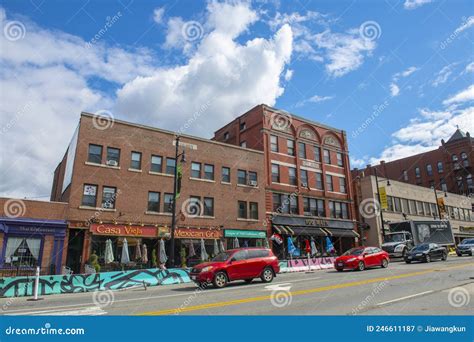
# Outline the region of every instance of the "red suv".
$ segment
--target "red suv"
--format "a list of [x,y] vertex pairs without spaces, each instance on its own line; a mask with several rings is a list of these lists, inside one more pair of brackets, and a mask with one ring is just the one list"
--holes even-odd
[[213,283],[216,288],[224,288],[229,281],[240,280],[245,280],[248,284],[255,278],[260,277],[263,282],[271,282],[279,271],[279,266],[278,259],[274,255],[270,249],[262,248],[242,248],[227,251],[219,254],[213,258],[211,262],[202,263],[195,266],[191,269],[190,276],[193,281],[199,285],[204,284]]

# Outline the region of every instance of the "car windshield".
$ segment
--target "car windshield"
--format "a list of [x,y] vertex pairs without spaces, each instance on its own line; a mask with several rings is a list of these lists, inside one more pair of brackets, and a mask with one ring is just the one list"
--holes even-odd
[[212,261],[215,261],[220,262],[225,261],[230,257],[231,253],[227,252],[224,252],[220,253],[213,258]]
[[400,233],[401,234],[389,234],[385,236],[384,241],[385,242],[402,242],[406,239],[404,239],[404,234]]
[[474,239],[464,239],[461,243],[462,245],[473,244],[474,244]]
[[421,251],[425,251],[429,250],[429,244],[422,244],[420,245],[419,245],[413,248],[412,251],[416,252]]
[[362,248],[353,248],[347,251],[343,254],[344,256],[353,255],[361,255],[363,253],[364,249]]

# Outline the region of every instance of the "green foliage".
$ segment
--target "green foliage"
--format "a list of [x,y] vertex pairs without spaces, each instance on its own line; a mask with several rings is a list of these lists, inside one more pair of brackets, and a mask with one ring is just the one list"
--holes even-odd
[[183,268],[187,268],[186,262],[187,260],[186,250],[184,246],[182,246],[180,251],[181,263],[181,267]]
[[152,252],[151,258],[152,266],[154,267],[158,267],[157,258],[157,253],[156,249],[153,249]]
[[98,262],[98,257],[95,251],[93,251],[89,258],[89,264],[95,269],[96,273],[99,273],[101,268],[101,267]]

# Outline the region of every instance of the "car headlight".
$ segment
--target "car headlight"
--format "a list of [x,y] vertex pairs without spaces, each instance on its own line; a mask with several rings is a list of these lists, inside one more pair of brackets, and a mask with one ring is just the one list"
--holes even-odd
[[405,246],[403,245],[397,245],[394,250],[396,252],[402,252]]
[[416,256],[422,256],[424,254],[422,253],[417,253]]
[[206,266],[208,267],[204,267],[201,271],[202,272],[210,272],[208,271],[212,270],[213,267],[211,266]]
[[347,260],[347,262],[351,262],[356,260],[356,258],[351,258]]

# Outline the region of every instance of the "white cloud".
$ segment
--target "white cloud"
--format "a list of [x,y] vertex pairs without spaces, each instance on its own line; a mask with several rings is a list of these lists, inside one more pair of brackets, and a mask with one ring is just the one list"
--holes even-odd
[[163,22],[163,20],[165,9],[164,7],[159,7],[161,8],[156,8],[153,12],[153,20],[158,24],[162,24]]
[[408,10],[412,10],[432,2],[432,0],[406,0],[404,4],[404,8]]
[[455,34],[457,35],[462,32],[468,29],[474,25],[474,16],[469,16],[457,29],[456,27]]
[[445,66],[437,73],[436,78],[431,82],[432,86],[436,87],[447,82],[453,71],[454,66],[455,66],[459,63],[452,63],[450,64]]
[[292,69],[287,69],[284,76],[285,81],[287,81],[291,80],[292,77],[294,72]]
[[325,96],[315,95],[311,97],[298,102],[299,103],[296,103],[295,107],[301,107],[308,103],[308,102],[313,103],[318,103],[330,100],[334,98],[334,96]]
[[472,62],[468,64],[465,69],[464,72],[468,73],[470,72],[474,72],[474,62]]
[[469,87],[443,101],[443,104],[446,105],[457,104],[474,100],[474,85],[470,85]]
[[398,81],[399,79],[403,77],[404,78],[409,76],[414,73],[414,72],[419,70],[417,67],[413,66],[410,67],[403,71],[402,72],[396,73],[393,75],[393,79],[394,81]]
[[400,91],[399,87],[394,83],[393,82],[390,86],[390,92],[392,97],[395,97],[399,95]]

